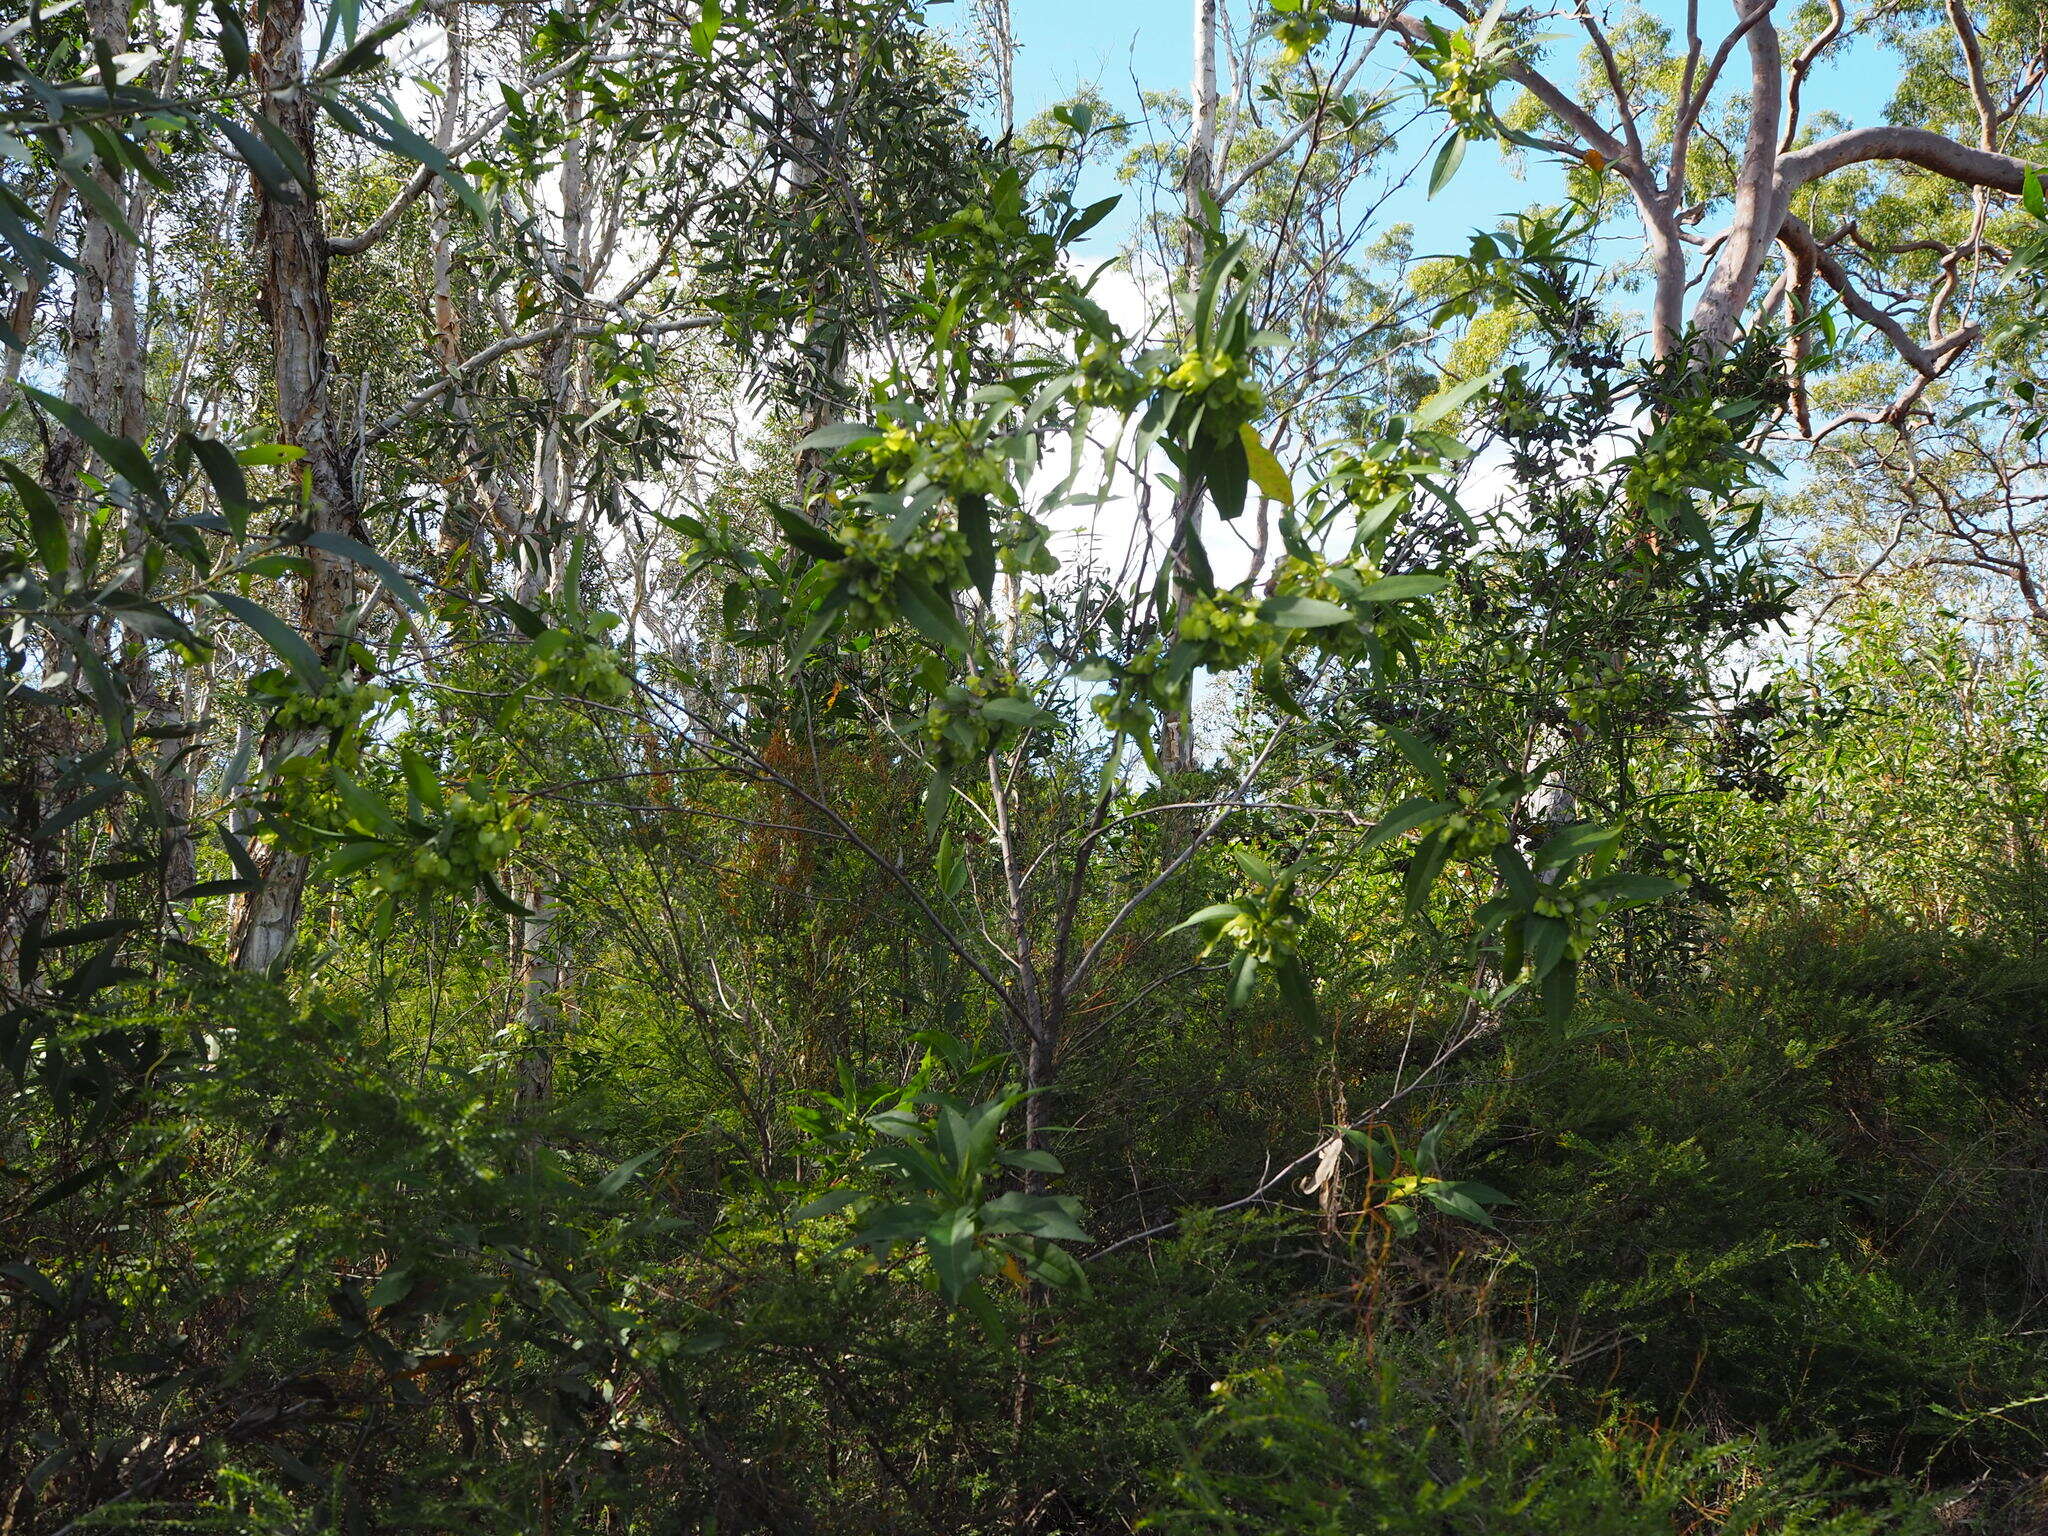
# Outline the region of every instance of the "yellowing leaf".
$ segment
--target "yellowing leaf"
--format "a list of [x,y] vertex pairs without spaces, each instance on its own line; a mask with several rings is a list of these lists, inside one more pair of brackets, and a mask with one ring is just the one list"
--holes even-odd
[[1294,495],[1288,473],[1262,441],[1254,427],[1247,423],[1239,429],[1251,478],[1264,496],[1290,507],[1294,504]]
[[1596,173],[1603,172],[1608,162],[1604,154],[1597,149],[1589,148],[1582,152],[1582,160],[1588,167]]

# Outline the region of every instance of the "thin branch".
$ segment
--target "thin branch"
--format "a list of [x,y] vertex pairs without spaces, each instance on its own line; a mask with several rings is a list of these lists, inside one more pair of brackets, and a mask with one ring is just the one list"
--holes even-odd
[[723,323],[718,317],[708,316],[678,320],[616,326],[578,326],[568,322],[504,338],[472,356],[443,378],[411,398],[364,435],[365,447],[381,441],[459,382],[512,353],[568,337],[587,339],[619,334],[656,335],[711,328]]

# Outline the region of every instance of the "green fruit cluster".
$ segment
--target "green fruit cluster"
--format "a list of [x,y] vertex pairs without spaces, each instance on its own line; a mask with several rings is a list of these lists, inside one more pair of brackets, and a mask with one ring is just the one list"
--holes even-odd
[[1741,468],[1725,451],[1736,436],[1732,425],[1716,412],[1710,401],[1695,401],[1673,412],[1656,428],[1633,459],[1625,480],[1625,493],[1639,506],[1647,505],[1653,497],[1675,497],[1690,491],[1721,493],[1730,490]]
[[1205,421],[1228,420],[1228,432],[1234,433],[1239,422],[1252,420],[1264,410],[1265,398],[1262,389],[1247,376],[1240,361],[1223,352],[1188,349],[1172,370],[1162,370],[1156,381],[1163,388],[1191,400],[1199,399],[1205,410]]
[[283,825],[282,840],[297,852],[308,852],[316,842],[309,829],[336,831],[346,826],[347,816],[332,776],[337,757],[323,753],[306,753],[289,757],[272,765],[269,773],[268,796],[275,813],[274,819]]
[[1342,486],[1352,505],[1363,512],[1376,508],[1391,498],[1399,498],[1396,512],[1404,510],[1413,493],[1416,476],[1431,467],[1430,461],[1402,456],[1383,457],[1370,454],[1345,455],[1334,467],[1333,482]]
[[1101,405],[1120,412],[1134,412],[1142,402],[1146,392],[1146,382],[1140,374],[1126,365],[1120,352],[1108,342],[1097,339],[1081,352],[1077,365],[1081,378],[1075,389],[1075,400],[1082,405]]
[[1361,554],[1346,562],[1331,562],[1316,558],[1288,557],[1275,572],[1273,591],[1278,596],[1300,595],[1351,608],[1357,616],[1349,623],[1332,624],[1297,632],[1303,644],[1332,657],[1355,660],[1366,656],[1377,646],[1408,646],[1419,642],[1427,633],[1426,616],[1412,604],[1360,601],[1364,588],[1382,578],[1383,572],[1369,555]]
[[434,888],[469,891],[504,865],[529,833],[544,831],[549,823],[545,813],[500,791],[480,798],[458,791],[449,798],[447,809],[432,836],[409,847],[400,847],[367,869],[370,885],[383,894],[394,895]]
[[971,428],[958,422],[935,423],[914,431],[897,422],[888,426],[880,438],[866,447],[873,482],[882,489],[900,489],[916,477],[956,498],[969,496],[1000,497],[1010,488],[1006,462],[977,442]]
[[1328,17],[1318,13],[1306,15],[1297,14],[1284,17],[1273,29],[1273,37],[1282,46],[1278,61],[1282,67],[1290,67],[1301,62],[1327,36],[1330,26]]
[[331,680],[318,692],[308,688],[293,672],[274,670],[260,675],[251,683],[252,691],[276,700],[273,723],[277,730],[287,733],[316,730],[343,733],[354,727],[377,705],[391,697],[390,690],[376,683],[360,682],[350,675]]
[[1485,130],[1489,128],[1487,105],[1498,76],[1492,64],[1470,53],[1453,49],[1432,60],[1431,67],[1437,84],[1431,99],[1463,130]]
[[1198,595],[1179,625],[1179,638],[1195,647],[1198,665],[1217,671],[1232,671],[1264,657],[1276,644],[1279,632],[1259,617],[1257,605],[1249,597],[1228,590]]
[[978,763],[994,752],[1037,712],[1038,706],[1008,675],[993,679],[970,674],[941,688],[923,720],[923,733],[942,763],[952,769]]
[[1150,758],[1154,730],[1160,713],[1178,710],[1185,703],[1187,692],[1186,676],[1166,670],[1166,649],[1155,639],[1120,668],[1116,691],[1096,695],[1091,701],[1092,710],[1106,727],[1140,744]]
[[1649,679],[1614,666],[1596,667],[1574,665],[1567,674],[1566,711],[1572,721],[1596,728],[1625,721],[1643,709],[1652,701],[1654,690]]
[[1604,915],[1614,904],[1611,899],[1586,895],[1576,895],[1566,891],[1553,891],[1535,898],[1532,909],[1536,915],[1563,921],[1570,929],[1564,949],[1565,959],[1576,961],[1584,957]]
[[608,704],[621,704],[631,698],[632,682],[620,666],[618,655],[610,646],[587,636],[565,631],[566,640],[539,653],[532,669],[535,680],[561,696]]
[[1293,896],[1291,884],[1282,883],[1270,886],[1241,887],[1230,898],[1239,911],[1221,923],[1204,952],[1204,956],[1227,945],[1270,968],[1296,954],[1306,913]]
[[1508,840],[1509,833],[1505,814],[1497,805],[1490,803],[1495,797],[1472,787],[1460,787],[1455,794],[1461,808],[1447,817],[1440,827],[1451,859],[1475,863],[1488,859],[1493,851]]
[[835,525],[832,531],[847,553],[840,559],[826,564],[832,576],[852,594],[843,611],[851,628],[886,628],[897,616],[896,584],[900,576],[921,581],[942,595],[969,585],[967,544],[951,517],[934,512],[900,541],[892,540],[887,524],[873,516],[857,515]]

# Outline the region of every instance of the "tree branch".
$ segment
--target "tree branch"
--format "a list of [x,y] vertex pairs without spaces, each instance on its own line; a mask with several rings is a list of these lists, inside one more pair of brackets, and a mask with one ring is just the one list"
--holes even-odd
[[1797,131],[1801,108],[1801,93],[1807,77],[1818,58],[1840,35],[1846,23],[1846,14],[1841,0],[1828,0],[1831,18],[1820,34],[1795,58],[1788,73],[1786,119],[1780,146],[1781,152],[1790,150]]
[[1892,160],[1911,164],[1961,184],[1979,186],[2016,195],[2022,191],[2028,163],[2003,154],[1972,148],[1931,130],[1894,125],[1876,125],[1853,129],[1784,155],[1777,164],[1782,191],[1787,195],[1809,182],[1851,165],[1876,160]]
[[1817,240],[1809,226],[1796,215],[1786,214],[1778,236],[1796,264],[1807,264],[1841,296],[1845,310],[1883,335],[1901,358],[1927,381],[1938,377],[1979,334],[1975,327],[1964,327],[1923,348],[1897,319],[1866,297],[1857,287],[1843,264]]
[[371,446],[385,438],[459,382],[512,353],[566,338],[591,339],[610,334],[656,335],[708,328],[721,324],[719,317],[705,316],[679,320],[620,326],[579,326],[566,322],[542,329],[506,337],[480,351],[432,385],[410,399],[364,434],[364,446]]

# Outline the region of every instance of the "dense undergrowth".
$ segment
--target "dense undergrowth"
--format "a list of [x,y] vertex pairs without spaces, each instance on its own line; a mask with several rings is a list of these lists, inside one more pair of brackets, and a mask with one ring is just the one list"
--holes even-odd
[[[2048,1411],[2038,1325],[2048,1281],[2048,1189],[2038,1108],[2048,956],[2022,934],[1960,937],[1871,912],[1755,911],[1711,949],[1698,973],[1648,993],[1602,988],[1565,1024],[1515,1017],[1438,1088],[1401,1108],[1397,1135],[1447,1120],[1445,1159],[1505,1194],[1496,1232],[1430,1214],[1401,1242],[1382,1217],[1323,1218],[1296,1196],[1209,1215],[1090,1264],[1091,1289],[1058,1297],[1030,1364],[1019,1444],[1016,1357],[894,1262],[879,1267],[784,1219],[805,1175],[800,1156],[739,1154],[714,1119],[656,1136],[638,1106],[670,1100],[658,1049],[585,1076],[540,1118],[514,1118],[489,1067],[464,1072],[329,994],[291,1004],[259,982],[204,977],[147,1023],[163,1048],[146,1114],[84,1102],[14,1138],[13,1187],[48,1189],[5,1282],[23,1318],[8,1369],[4,1434],[47,1448],[35,1477],[46,1507],[98,1508],[86,1528],[457,1530],[985,1530],[1010,1520],[1020,1460],[1044,1494],[1041,1529],[1303,1532],[2034,1531],[2048,1514],[2039,1475]],[[1113,1210],[1132,1177],[1113,1160],[1079,1157],[1065,1187],[1093,1211]],[[1153,1067],[1161,1081],[1193,1081],[1215,1045],[1195,1027]],[[1223,1159],[1182,1179],[1229,1189],[1245,1169]],[[1349,1064],[1366,1082],[1391,1068],[1384,1041]],[[1172,1141],[1165,1125],[1121,1127],[1127,1140]]]

